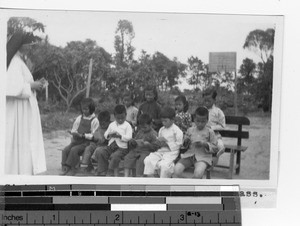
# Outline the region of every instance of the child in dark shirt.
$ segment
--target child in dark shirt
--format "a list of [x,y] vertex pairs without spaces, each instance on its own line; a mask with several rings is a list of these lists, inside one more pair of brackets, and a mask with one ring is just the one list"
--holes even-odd
[[109,142],[105,139],[104,134],[108,127],[111,122],[110,112],[108,111],[101,111],[98,115],[98,120],[100,125],[94,134],[92,141],[88,147],[85,150],[83,154],[81,165],[82,168],[85,168],[85,171],[88,172],[94,169],[91,161],[91,157],[93,154],[96,148],[102,146],[106,146]]
[[161,118],[160,113],[161,113],[161,109],[157,102],[158,96],[157,90],[156,90],[155,86],[147,86],[144,91],[144,95],[145,101],[139,108],[138,114],[137,116],[138,118],[141,114],[145,113],[150,115],[152,119],[152,125],[154,130],[158,132],[158,131],[162,126]]
[[144,160],[150,153],[155,151],[159,147],[157,143],[157,134],[155,130],[151,126],[152,122],[152,118],[147,114],[141,114],[138,120],[138,131],[134,139],[130,140],[129,145],[134,149],[131,149],[124,159],[124,176],[128,178],[131,169],[136,169],[136,177],[143,177],[144,167]]

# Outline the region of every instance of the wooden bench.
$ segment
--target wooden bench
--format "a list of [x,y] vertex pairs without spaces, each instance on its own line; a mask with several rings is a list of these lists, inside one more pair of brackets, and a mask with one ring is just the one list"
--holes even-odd
[[[243,131],[243,126],[248,126],[250,125],[250,121],[247,117],[237,116],[227,116],[225,117],[226,123],[226,129],[224,130],[220,130],[218,131],[222,136],[224,138],[236,138],[237,142],[236,145],[228,144],[227,145],[223,138],[225,149],[225,153],[230,153],[229,166],[219,165],[215,165],[214,167],[228,168],[229,170],[229,178],[232,179],[234,169],[236,174],[240,174],[241,162],[241,153],[246,151],[247,147],[246,146],[242,146],[242,139],[248,139],[249,137],[249,132],[244,130]],[[230,129],[230,125],[238,126],[234,129]],[[236,154],[236,160],[234,164],[234,162],[235,156]]]
[[[229,169],[229,178],[232,179],[233,171],[235,168],[236,174],[239,174],[241,165],[241,153],[246,151],[247,147],[242,145],[242,139],[249,139],[249,132],[244,130],[243,129],[243,125],[250,125],[250,121],[247,117],[235,116],[225,116],[226,125],[226,129],[216,131],[221,134],[223,138],[237,138],[237,145],[230,144],[226,144],[223,139],[225,150],[217,152],[218,153],[213,154],[212,162],[211,166],[206,169],[206,179],[211,179],[211,173],[214,167],[218,167],[225,168]],[[218,164],[219,157],[225,153],[230,153],[229,166],[219,165]],[[233,162],[236,154],[236,164]],[[182,154],[186,149],[181,149]],[[231,129],[232,125],[233,126],[238,127]],[[195,170],[192,166],[190,170]],[[190,171],[188,168],[187,171]]]

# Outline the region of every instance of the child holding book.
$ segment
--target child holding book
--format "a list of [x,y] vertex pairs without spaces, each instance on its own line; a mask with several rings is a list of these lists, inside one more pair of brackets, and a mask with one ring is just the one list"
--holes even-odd
[[212,154],[218,152],[217,145],[217,138],[213,130],[208,126],[207,127],[209,112],[206,107],[198,107],[195,112],[194,116],[194,120],[195,126],[189,128],[185,136],[184,143],[190,143],[188,150],[185,153],[181,154],[181,159],[176,163],[174,171],[174,177],[183,177],[182,172],[187,168],[194,166],[194,178],[202,178],[207,167],[211,165],[212,159]]
[[157,150],[158,147],[157,142],[157,133],[152,127],[152,118],[147,114],[141,114],[138,120],[138,129],[137,133],[133,139],[129,141],[129,145],[133,148],[129,152],[124,158],[124,177],[128,177],[130,173],[130,169],[136,169],[136,177],[142,177],[144,172],[144,159],[151,153]]
[[182,145],[183,137],[183,133],[175,123],[174,125],[175,111],[172,107],[164,107],[161,112],[161,119],[163,126],[159,131],[158,136],[159,146],[160,148],[145,158],[144,163],[145,165],[144,174],[152,178],[157,170],[161,178],[169,178],[172,176],[174,169],[174,161],[178,155],[180,146]]
[[124,105],[117,105],[114,110],[114,114],[115,120],[109,125],[107,130],[105,131],[104,136],[108,141],[108,146],[104,147],[98,147],[95,151],[95,156],[94,154],[95,159],[98,163],[96,175],[99,176],[106,176],[104,175],[111,176],[113,175],[118,177],[119,163],[121,160],[128,152],[128,141],[132,139],[132,135],[133,131],[131,126],[126,120],[126,109]]

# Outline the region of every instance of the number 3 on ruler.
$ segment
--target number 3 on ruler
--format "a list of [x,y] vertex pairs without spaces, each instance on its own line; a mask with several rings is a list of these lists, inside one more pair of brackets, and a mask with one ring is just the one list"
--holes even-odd
[[184,221],[184,215],[182,213],[180,216],[180,221]]

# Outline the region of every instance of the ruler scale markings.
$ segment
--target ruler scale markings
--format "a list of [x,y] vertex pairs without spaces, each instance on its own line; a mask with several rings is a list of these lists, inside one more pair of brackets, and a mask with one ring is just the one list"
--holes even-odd
[[[91,211],[95,210],[103,216],[107,224],[124,225],[128,221],[135,224],[143,223],[149,225],[149,220],[164,225],[188,225],[186,224],[194,225],[201,223],[212,225],[219,222],[218,226],[240,225],[241,214],[240,209],[240,199],[239,194],[235,188],[227,187],[217,190],[217,185],[212,192],[207,189],[199,187],[193,191],[193,187],[185,186],[184,188],[179,186],[163,186],[147,187],[147,192],[141,191],[141,187],[137,188],[130,186],[122,187],[127,190],[121,191],[100,189],[100,193],[99,200],[104,200],[101,198],[106,198],[106,205],[101,205],[94,200],[97,196],[97,191],[78,190],[81,189],[88,189],[88,184],[84,188],[74,187],[69,193],[70,199],[77,199],[74,204],[66,205],[62,200],[61,205],[56,205],[55,200],[59,200],[59,196],[55,196],[56,188],[50,188],[42,185],[46,190],[45,194],[49,199],[42,198],[43,191],[35,191],[36,187],[28,187],[24,194],[24,200],[19,200],[11,195],[12,193],[7,192],[7,201],[13,203],[21,203],[30,198],[31,204],[29,204],[27,209],[22,209],[23,206],[18,205],[19,212],[22,212],[46,209],[42,212],[40,211],[41,216],[34,219],[35,224],[45,223],[55,224],[54,220],[50,218],[49,213],[56,211],[58,221],[61,214],[65,214],[67,210],[78,210],[71,221],[67,219],[64,220],[69,224],[83,225],[94,223],[102,224],[101,219],[94,217]],[[146,210],[140,211],[140,209],[143,209],[143,204],[155,204],[159,201],[161,204],[163,201],[166,207],[165,211],[155,211],[152,215],[142,216],[146,213],[153,213]],[[133,211],[134,215],[128,216],[129,210],[124,212],[124,208],[119,208],[119,212],[112,209],[110,203],[118,204],[118,201],[133,207],[132,203],[139,204],[135,206],[139,211]],[[87,218],[80,214],[83,210],[87,212]],[[6,202],[5,209],[14,208]],[[182,209],[193,210],[191,211],[177,212]],[[52,200],[53,205],[45,205]],[[112,196],[105,197],[108,191]],[[82,204],[89,199],[91,203]],[[40,208],[39,203],[46,207]],[[20,220],[15,223],[22,225]],[[199,208],[204,212],[198,212]],[[119,186],[112,186],[116,189]],[[186,202],[179,202],[186,199]],[[28,220],[28,215],[25,220]],[[16,190],[20,188],[13,188]],[[10,224],[14,222],[7,222]]]

